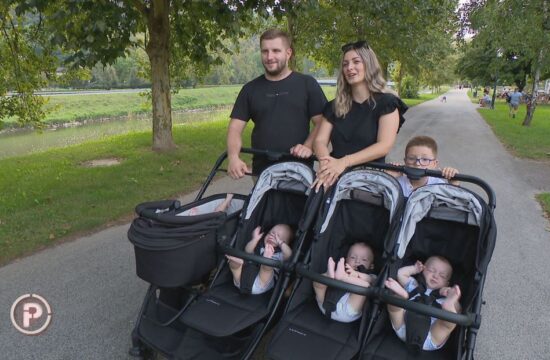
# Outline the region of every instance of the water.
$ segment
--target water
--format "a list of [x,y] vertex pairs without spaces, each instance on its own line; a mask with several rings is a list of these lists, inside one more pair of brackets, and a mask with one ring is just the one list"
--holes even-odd
[[[103,139],[115,135],[138,131],[150,131],[152,127],[152,121],[150,115],[145,115],[137,116],[135,115],[130,118],[126,117],[82,124],[69,124],[68,127],[62,127],[47,129],[42,132],[30,130],[22,130],[14,132],[7,132],[0,134],[0,159],[43,151],[51,148],[62,147],[79,144],[87,141]],[[196,111],[177,112],[173,113],[172,121],[174,125],[203,121],[213,121],[224,117],[228,118],[229,114],[228,109],[222,110]]]

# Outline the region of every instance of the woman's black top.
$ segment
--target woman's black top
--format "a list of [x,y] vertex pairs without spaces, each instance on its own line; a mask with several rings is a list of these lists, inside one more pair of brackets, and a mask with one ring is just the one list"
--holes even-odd
[[[334,100],[326,104],[322,114],[333,126],[330,139],[333,149],[331,156],[335,158],[341,158],[347,155],[352,154],[376,143],[377,139],[380,117],[384,115],[389,114],[398,109],[399,113],[399,128],[405,120],[403,114],[407,111],[408,107],[399,98],[392,94],[384,93],[377,93],[362,103],[352,102],[352,106],[349,112],[343,117],[337,117],[333,107]],[[374,161],[381,162],[385,162],[385,156]]]

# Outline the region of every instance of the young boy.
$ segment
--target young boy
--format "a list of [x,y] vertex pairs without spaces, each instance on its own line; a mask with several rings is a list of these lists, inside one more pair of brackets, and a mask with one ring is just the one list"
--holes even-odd
[[[289,259],[292,254],[292,250],[289,246],[293,238],[294,234],[290,226],[283,224],[278,224],[273,226],[264,238],[264,234],[260,232],[262,228],[258,227],[253,231],[252,238],[245,247],[245,252],[252,254],[259,245],[259,254],[265,257],[280,261],[285,261]],[[269,266],[260,265],[258,274],[255,278],[252,288],[251,294],[261,294],[270,290],[275,284],[276,269]],[[232,273],[235,286],[240,288],[242,269],[243,271],[243,259],[228,255],[226,255],[229,262],[229,266]]]
[[[331,278],[359,286],[368,287],[374,282],[376,276],[363,273],[364,270],[372,270],[374,267],[374,255],[372,249],[366,244],[362,242],[358,242],[351,246],[348,251],[346,259],[341,258],[337,265],[331,256],[328,260],[327,271],[324,275]],[[335,310],[331,312],[331,319],[342,322],[351,322],[357,320],[361,315],[362,309],[365,302],[365,296],[352,293],[344,293],[337,302]],[[321,283],[313,282],[313,286],[319,308],[325,314],[326,311],[323,305],[325,301],[325,296],[327,292],[327,286]]]
[[[405,299],[413,300],[423,294],[417,294],[409,299],[409,293],[413,292],[419,284],[412,276],[420,273],[425,283],[425,295],[429,295],[434,291],[439,290],[439,295],[445,296],[436,300],[443,309],[455,313],[461,310],[459,301],[461,294],[459,286],[448,287],[452,272],[452,267],[448,260],[443,257],[437,256],[432,256],[426,260],[425,265],[418,260],[414,265],[403,267],[398,270],[398,282],[391,278],[385,282],[385,286],[391,290],[397,295]],[[439,349],[443,346],[456,326],[456,324],[435,318],[431,318],[429,331],[423,345],[423,350],[431,351]],[[392,305],[387,305],[388,311],[393,328],[399,338],[404,341],[406,340],[405,310]]]
[[[439,162],[437,159],[437,143],[433,138],[426,136],[418,136],[411,139],[406,145],[404,162],[406,166],[410,167],[433,170],[438,168]],[[414,190],[421,186],[426,185],[442,183],[446,183],[446,180],[433,177],[423,177],[417,180],[411,180],[406,175],[399,172],[391,171],[387,172],[393,176],[396,177],[402,188],[404,195],[407,199]],[[458,170],[451,167],[446,167],[441,170],[445,179],[449,180],[458,174]],[[459,181],[449,181],[454,185],[459,185]],[[395,163],[392,165],[401,166],[402,164]]]

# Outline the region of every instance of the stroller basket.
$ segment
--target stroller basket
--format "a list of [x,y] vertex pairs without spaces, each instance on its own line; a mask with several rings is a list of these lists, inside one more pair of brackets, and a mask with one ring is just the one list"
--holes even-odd
[[226,194],[216,194],[181,207],[179,202],[174,200],[142,203],[136,207],[137,218],[133,221],[128,232],[128,237],[134,246],[136,262],[136,274],[142,279],[152,284],[162,287],[180,287],[202,282],[216,265],[218,260],[216,246],[233,233],[237,225],[238,217],[246,199],[244,195],[235,194],[230,206],[225,212],[219,211],[213,212],[216,206],[225,198]]

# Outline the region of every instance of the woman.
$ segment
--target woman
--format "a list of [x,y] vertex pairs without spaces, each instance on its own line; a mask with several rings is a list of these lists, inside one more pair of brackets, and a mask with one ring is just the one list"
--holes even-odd
[[[343,54],[340,73],[338,77],[336,98],[325,106],[323,113],[323,118],[314,143],[314,151],[320,163],[315,184],[317,190],[322,186],[328,187],[334,184],[339,176],[346,168],[372,161],[384,162],[395,141],[399,127],[404,121],[402,114],[407,110],[407,106],[387,88],[379,63],[375,54],[369,47],[366,41],[347,44],[342,47]],[[332,145],[332,154],[328,149],[329,141]]]

